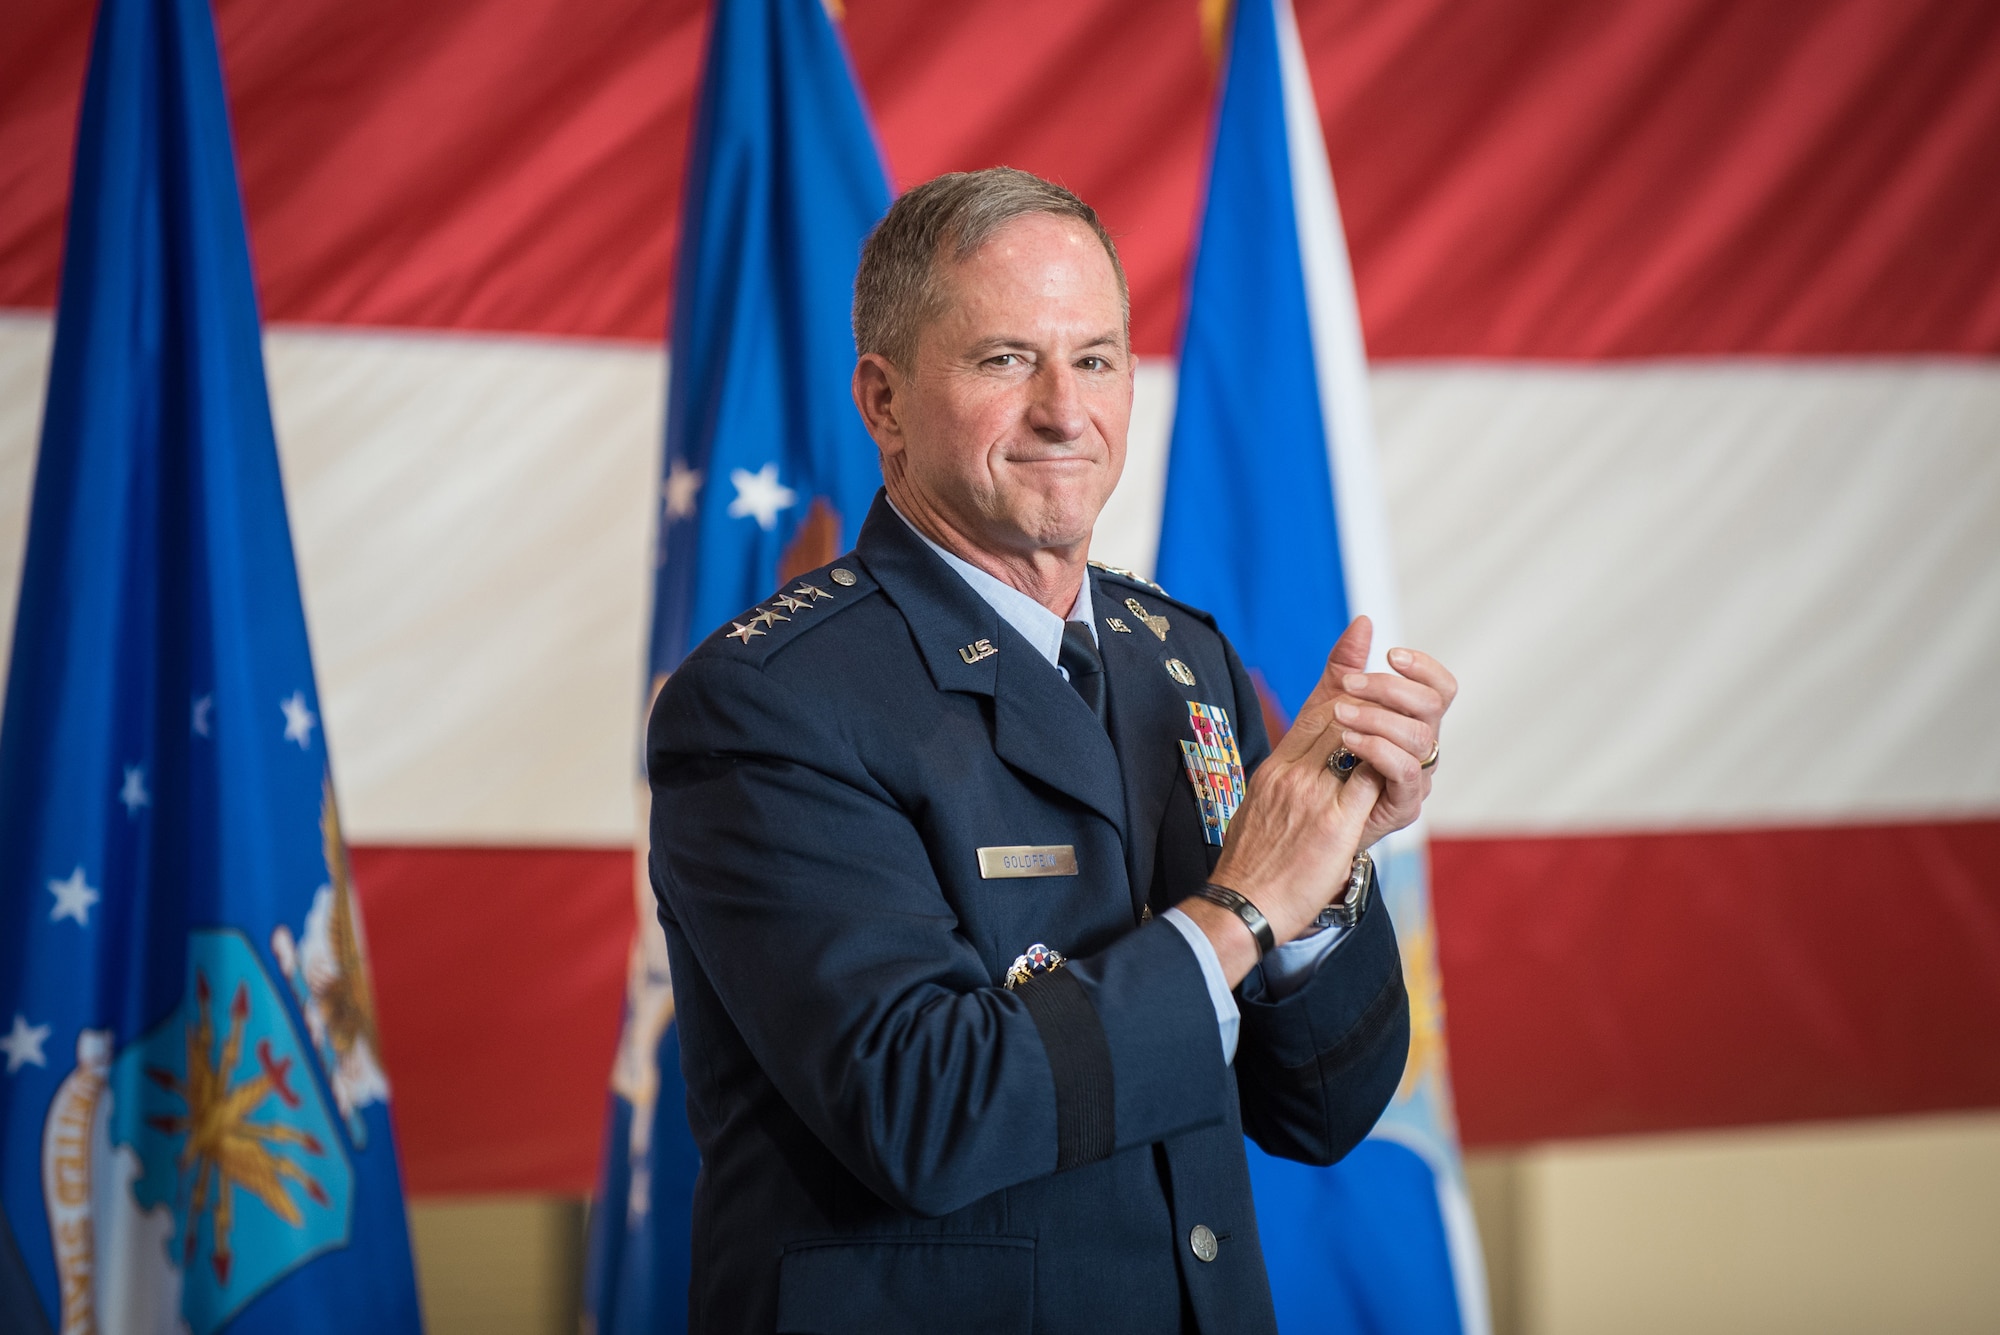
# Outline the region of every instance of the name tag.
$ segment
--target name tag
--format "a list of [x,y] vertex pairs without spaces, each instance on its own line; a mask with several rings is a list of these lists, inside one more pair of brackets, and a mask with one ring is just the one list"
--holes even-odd
[[994,879],[1077,875],[1077,866],[1074,847],[1070,845],[1015,846],[981,847],[977,851],[982,879]]

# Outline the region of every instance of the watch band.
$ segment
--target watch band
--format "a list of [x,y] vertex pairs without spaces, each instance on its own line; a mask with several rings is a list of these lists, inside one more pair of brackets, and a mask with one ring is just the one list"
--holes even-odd
[[1340,896],[1324,907],[1297,939],[1303,940],[1333,927],[1352,928],[1362,919],[1368,906],[1373,878],[1372,856],[1365,850],[1357,854],[1351,866],[1348,880]]
[[1252,934],[1258,942],[1260,957],[1275,948],[1275,936],[1270,923],[1254,903],[1236,891],[1208,882],[1196,892],[1198,896],[1235,914]]
[[1353,861],[1347,883],[1342,895],[1326,907],[1316,919],[1316,924],[1323,927],[1337,925],[1350,928],[1357,924],[1366,909],[1373,876],[1373,862],[1370,853],[1364,850],[1357,853]]

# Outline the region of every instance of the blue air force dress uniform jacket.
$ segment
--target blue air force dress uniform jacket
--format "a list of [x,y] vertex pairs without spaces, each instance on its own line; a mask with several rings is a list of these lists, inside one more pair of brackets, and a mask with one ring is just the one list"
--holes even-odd
[[[1370,911],[1301,989],[1274,1003],[1238,991],[1242,1022],[1234,1066],[1224,1060],[1215,1009],[1190,942],[1157,916],[1203,884],[1215,859],[1179,742],[1192,740],[1190,703],[1219,707],[1234,724],[1246,770],[1270,750],[1250,678],[1211,620],[1138,579],[1091,571],[1108,697],[1106,722],[878,497],[853,553],[797,581],[698,648],[669,679],[650,718],[651,873],[670,954],[691,1126],[702,1156],[693,1227],[691,1329],[702,1332],[991,1332],[1269,1332],[1275,1329],[1241,1136],[1290,1159],[1330,1164],[1366,1135],[1398,1084],[1409,1038],[1408,1004],[1388,913]],[[985,877],[979,850],[1013,846],[1068,852],[1035,858],[1061,875]],[[1043,942],[1069,961],[1011,990],[1002,984],[1019,955]]]

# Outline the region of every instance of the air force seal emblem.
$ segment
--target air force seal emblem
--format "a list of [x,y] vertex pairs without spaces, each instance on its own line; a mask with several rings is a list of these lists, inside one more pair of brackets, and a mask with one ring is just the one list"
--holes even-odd
[[310,1066],[311,1056],[249,939],[232,929],[194,931],[188,938],[186,993],[162,1022],[114,1056],[110,1030],[84,1030],[77,1040],[77,1063],[52,1099],[43,1134],[43,1189],[54,1230],[63,1331],[143,1328],[212,1334],[271,1286],[315,1256],[347,1243],[352,1220],[353,1168]]

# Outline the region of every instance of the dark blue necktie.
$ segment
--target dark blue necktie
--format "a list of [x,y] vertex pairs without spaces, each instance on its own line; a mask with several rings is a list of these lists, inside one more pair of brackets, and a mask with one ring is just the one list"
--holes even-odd
[[1100,721],[1104,721],[1106,692],[1102,661],[1089,624],[1079,621],[1069,621],[1065,624],[1058,662],[1068,675],[1069,681]]

